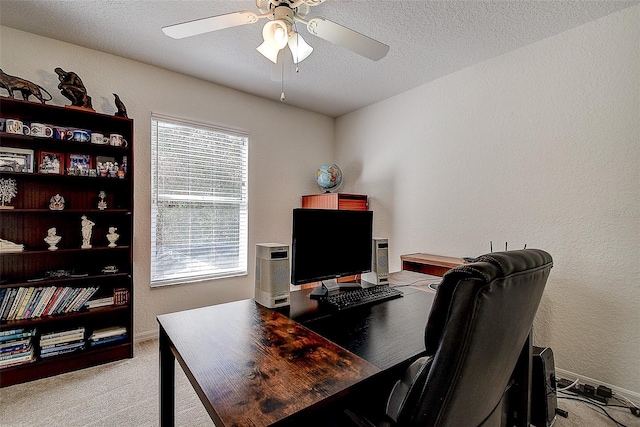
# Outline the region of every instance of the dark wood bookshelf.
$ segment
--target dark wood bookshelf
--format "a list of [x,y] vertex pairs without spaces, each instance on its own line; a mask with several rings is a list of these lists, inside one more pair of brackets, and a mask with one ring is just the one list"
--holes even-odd
[[[128,303],[44,316],[0,320],[0,333],[14,329],[37,330],[31,341],[36,358],[34,362],[0,368],[0,388],[133,356],[133,164],[133,120],[75,108],[54,106],[0,97],[0,116],[4,119],[18,119],[26,124],[37,122],[55,128],[83,129],[108,135],[116,132],[129,142],[127,148],[59,139],[20,135],[0,131],[0,151],[4,153],[17,150],[33,152],[33,172],[14,171],[4,163],[0,164],[0,179],[11,179],[16,182],[17,196],[9,203],[13,208],[0,210],[0,239],[25,246],[22,252],[0,253],[0,292],[18,288],[44,288],[53,287],[84,288],[95,287],[99,288],[91,299],[113,296],[115,289],[127,289]],[[83,351],[40,359],[39,339],[44,334],[70,330],[84,326],[86,345]],[[95,170],[98,156],[111,157],[121,165],[126,160],[126,173],[124,177],[110,177],[68,174],[66,160],[69,154],[88,155]],[[124,340],[95,347],[89,346],[88,338],[94,330],[110,327],[125,327],[128,335]],[[40,152],[59,152],[65,160],[59,174],[39,172]],[[82,249],[81,218],[84,214],[95,223],[92,230],[91,248]],[[56,251],[50,251],[44,241],[48,229],[54,227],[61,238]],[[50,199],[57,193],[65,198],[65,208],[59,211],[49,210]],[[109,227],[116,227],[119,238],[115,247],[109,247],[106,237]],[[106,210],[98,209],[99,191],[105,191]],[[61,270],[77,274],[55,277],[46,273]],[[118,273],[102,273],[106,266],[117,266]]]

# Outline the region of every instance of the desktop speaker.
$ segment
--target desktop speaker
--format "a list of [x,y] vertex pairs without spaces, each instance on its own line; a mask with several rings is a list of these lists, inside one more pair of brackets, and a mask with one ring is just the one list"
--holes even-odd
[[531,424],[537,427],[549,427],[553,425],[556,417],[557,399],[557,395],[554,360],[552,349],[545,347],[534,347],[532,357],[532,376],[531,399]]
[[255,301],[266,307],[271,308],[286,306],[290,305],[289,262],[289,246],[277,243],[262,243],[256,245],[256,264],[255,287]]
[[389,284],[388,249],[388,239],[374,237],[372,247],[372,265],[370,273],[365,273],[362,275],[362,279],[368,282],[376,284]]

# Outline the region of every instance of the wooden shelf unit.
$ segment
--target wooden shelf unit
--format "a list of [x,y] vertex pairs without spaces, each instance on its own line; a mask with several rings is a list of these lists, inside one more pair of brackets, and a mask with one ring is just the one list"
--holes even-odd
[[442,277],[449,269],[465,264],[464,260],[460,258],[420,253],[415,254],[401,255],[402,266],[402,270],[412,271]]
[[[133,356],[133,148],[133,120],[74,108],[45,105],[39,103],[0,98],[0,116],[5,119],[17,119],[26,123],[35,122],[54,127],[85,129],[107,135],[114,133],[121,134],[128,142],[128,147],[122,147],[12,134],[0,131],[0,151],[9,148],[34,150],[33,173],[10,171],[0,166],[0,178],[16,180],[17,196],[9,203],[15,208],[0,210],[0,238],[25,246],[23,252],[0,253],[0,289],[23,288],[67,287],[74,288],[99,287],[92,299],[114,295],[114,289],[125,289],[128,293],[128,303],[54,315],[0,321],[0,332],[16,329],[37,330],[32,342],[36,358],[34,362],[0,368],[0,387],[7,386],[76,370]],[[38,173],[39,153],[43,151],[61,153],[66,158],[70,153],[90,155],[95,169],[97,156],[113,157],[121,166],[126,157],[127,172],[124,178],[68,175],[66,161],[60,174]],[[69,330],[84,326],[86,344],[83,350],[73,353],[44,358],[39,357],[39,339],[44,334]],[[109,327],[125,327],[127,331],[126,339],[93,347],[89,346],[88,339],[94,330]],[[92,230],[90,249],[82,249],[81,218],[84,214],[95,223]],[[62,237],[55,251],[49,251],[44,239],[48,229],[56,227],[58,237]],[[61,211],[49,210],[50,198],[59,193],[65,200],[65,208]],[[109,227],[116,227],[119,237],[116,248],[110,248],[106,237]],[[70,276],[42,278],[45,272],[59,270],[87,273]],[[107,208],[102,211],[97,208],[100,190],[106,193]],[[102,269],[110,265],[118,266],[118,273],[103,273]]]
[[330,209],[349,210],[368,210],[368,197],[365,195],[338,193],[324,193],[322,194],[302,196],[302,208]]

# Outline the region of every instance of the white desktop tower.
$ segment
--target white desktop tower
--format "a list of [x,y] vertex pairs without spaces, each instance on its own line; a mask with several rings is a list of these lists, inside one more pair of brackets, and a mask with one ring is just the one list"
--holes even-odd
[[384,238],[373,237],[372,248],[372,263],[371,272],[362,274],[362,279],[368,282],[381,285],[389,283],[388,249],[388,239]]
[[290,304],[289,246],[277,243],[261,243],[256,245],[255,294],[255,301],[266,307],[271,308],[286,306]]

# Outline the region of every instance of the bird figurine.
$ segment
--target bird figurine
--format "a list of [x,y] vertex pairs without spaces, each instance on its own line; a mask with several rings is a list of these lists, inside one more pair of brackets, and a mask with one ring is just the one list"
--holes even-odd
[[127,118],[127,111],[125,106],[118,95],[114,93],[113,94],[115,98],[115,104],[117,108],[117,113],[116,111],[115,116]]

